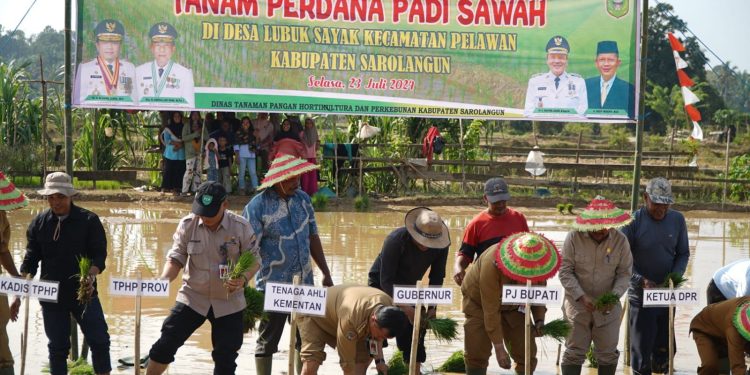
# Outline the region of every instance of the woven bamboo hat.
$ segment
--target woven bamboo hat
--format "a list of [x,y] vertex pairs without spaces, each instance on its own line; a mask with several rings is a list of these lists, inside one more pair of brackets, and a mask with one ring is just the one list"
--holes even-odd
[[28,202],[24,194],[16,188],[14,184],[8,180],[1,170],[0,173],[0,211],[9,211],[24,207],[28,204]]
[[561,263],[561,257],[557,248],[552,241],[540,234],[532,232],[520,232],[509,236],[499,243],[495,254],[497,267],[507,276],[514,280],[522,282],[530,281],[535,282],[544,281],[554,276],[560,267]]
[[750,341],[750,301],[746,301],[738,306],[736,310],[732,320],[733,324],[740,334],[744,339]]
[[300,158],[287,154],[279,153],[276,156],[258,189],[263,189],[271,187],[280,182],[285,181],[313,170],[319,169],[318,165],[310,163]]
[[597,231],[602,229],[623,227],[632,221],[632,215],[622,209],[616,207],[614,203],[601,196],[596,196],[589,204],[584,211],[577,216],[572,226],[576,231]]

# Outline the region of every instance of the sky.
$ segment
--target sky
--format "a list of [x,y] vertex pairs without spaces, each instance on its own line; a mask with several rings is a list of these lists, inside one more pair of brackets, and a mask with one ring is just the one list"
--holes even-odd
[[[750,0],[650,0],[648,4],[652,6],[659,2],[668,2],[674,7],[676,15],[687,22],[688,28],[724,61],[728,62],[742,70],[750,72],[750,48],[746,48],[744,40],[748,35],[747,16],[750,15]],[[49,25],[58,30],[62,30],[64,25],[64,0],[36,0],[34,6],[19,27],[27,36],[38,33],[43,30],[45,26]],[[0,23],[6,31],[14,29],[28,8],[35,0],[0,0]],[[707,51],[706,55],[711,59],[711,66],[721,63]]]

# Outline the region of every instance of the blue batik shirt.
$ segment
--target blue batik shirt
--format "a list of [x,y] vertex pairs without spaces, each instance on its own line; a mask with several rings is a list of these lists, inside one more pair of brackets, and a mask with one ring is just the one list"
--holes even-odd
[[292,196],[287,199],[282,198],[273,188],[268,188],[253,198],[245,207],[243,215],[251,224],[254,232],[259,234],[260,240],[260,254],[262,261],[261,269],[256,275],[256,288],[264,292],[266,282],[273,282],[292,283],[294,274],[301,274],[301,283],[309,285],[313,285],[312,265],[310,259],[310,236],[319,234],[310,197],[298,188]]

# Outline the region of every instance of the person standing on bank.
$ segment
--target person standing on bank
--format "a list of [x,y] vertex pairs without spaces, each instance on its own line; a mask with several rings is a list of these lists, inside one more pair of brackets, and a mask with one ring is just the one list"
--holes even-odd
[[727,300],[727,299],[750,296],[750,259],[741,259],[725,266],[717,270],[714,274],[707,288],[707,304],[711,304]]
[[[254,232],[260,235],[260,253],[262,260],[261,270],[256,274],[256,290],[265,291],[266,282],[292,283],[294,275],[300,275],[302,284],[314,285],[311,258],[323,274],[322,286],[332,286],[333,282],[324,254],[310,197],[300,189],[300,175],[319,167],[287,154],[278,154],[258,189],[263,191],[253,197],[244,209],[243,215],[251,224]],[[268,312],[268,319],[261,321],[255,353],[256,373],[262,375],[270,375],[272,368],[272,355],[278,351],[278,344],[284,329],[285,322],[290,318],[290,314]]]
[[[28,201],[23,193],[15,187],[13,183],[8,180],[4,174],[0,170],[0,266],[0,275],[4,268],[12,277],[20,277],[9,249],[11,230],[6,212],[22,208],[28,205]],[[14,375],[14,358],[9,346],[9,339],[6,328],[8,322],[17,320],[20,304],[20,299],[15,299],[12,305],[8,306],[8,299],[6,295],[0,295],[0,375]]]
[[[176,352],[193,333],[208,319],[211,323],[211,335],[213,347],[214,374],[219,375],[235,374],[236,360],[243,341],[242,316],[245,308],[244,287],[259,268],[260,262],[255,234],[247,220],[228,211],[227,192],[221,184],[216,182],[205,182],[198,187],[192,206],[192,212],[181,220],[174,235],[174,243],[168,254],[161,278],[173,281],[183,269],[182,286],[178,293],[175,305],[162,325],[161,336],[151,347],[146,375],[161,375],[175,359]],[[241,253],[247,251],[252,252],[256,260],[255,264],[240,277],[233,279],[224,278],[230,271],[227,266],[238,259]]]
[[137,84],[136,91],[139,96],[140,105],[152,105],[162,107],[182,107],[191,109],[195,107],[193,71],[173,61],[173,56],[176,50],[175,44],[178,34],[175,28],[167,22],[160,22],[153,25],[149,31],[150,47],[154,60],[140,65],[136,69],[136,80]]
[[621,230],[628,239],[633,257],[633,272],[628,293],[630,306],[629,325],[631,340],[630,352],[631,366],[635,374],[649,375],[653,372],[667,372],[669,339],[674,341],[674,337],[669,338],[669,311],[667,307],[657,307],[643,308],[643,289],[656,287],[662,284],[669,273],[684,274],[689,260],[688,234],[685,219],[680,212],[670,209],[670,205],[674,203],[670,182],[661,176],[649,181],[643,194],[644,205],[634,215],[634,220]]
[[182,184],[182,193],[189,196],[191,192],[195,192],[200,184],[202,171],[200,157],[202,149],[202,144],[207,138],[207,133],[203,125],[203,122],[198,111],[191,111],[188,124],[183,125],[181,137],[185,155],[185,171]]
[[518,232],[528,232],[529,230],[524,214],[506,206],[511,197],[508,186],[503,178],[492,178],[486,181],[483,198],[488,208],[482,211],[470,221],[464,232],[462,244],[456,255],[453,279],[461,287],[468,265],[482,254],[487,248],[498,243],[508,236]]
[[[111,370],[110,355],[110,340],[108,328],[100,302],[98,298],[96,276],[104,271],[107,254],[107,242],[105,232],[99,217],[94,213],[73,204],[72,197],[78,193],[73,186],[71,177],[63,172],[54,172],[46,176],[44,189],[37,191],[39,195],[45,196],[50,208],[37,215],[30,224],[27,231],[27,248],[20,270],[23,277],[36,275],[40,261],[41,267],[40,279],[59,282],[58,303],[40,301],[45,332],[48,340],[50,375],[67,374],[67,358],[71,347],[70,338],[71,325],[69,323],[71,316],[76,320],[91,350],[93,367],[96,374],[109,374]],[[85,286],[90,297],[88,303],[83,304],[77,300],[77,291],[79,287],[79,260],[82,256],[92,260]]]
[[614,293],[619,299],[627,290],[632,270],[632,257],[627,238],[615,228],[624,226],[632,221],[632,216],[602,197],[597,196],[576,219],[573,225],[574,230],[568,233],[563,246],[562,257],[562,265],[559,272],[559,279],[565,289],[564,314],[573,326],[565,344],[566,348],[562,358],[561,369],[563,375],[579,375],[593,339],[594,355],[598,363],[598,375],[615,375],[619,353],[617,349],[622,308],[619,302],[602,310],[596,310],[594,303],[595,299],[606,293]]
[[[451,243],[449,230],[437,213],[425,207],[419,207],[411,210],[406,214],[404,227],[399,228],[390,233],[385,240],[381,251],[371,267],[368,277],[368,285],[382,290],[393,299],[394,285],[414,286],[430,268],[429,281],[430,286],[442,286],[444,278],[449,247]],[[401,306],[411,323],[405,329],[394,333],[399,350],[403,352],[406,364],[410,359],[414,316],[415,310],[413,306]],[[424,363],[426,359],[426,353],[424,343],[426,327],[420,333],[417,354],[417,362]],[[434,318],[436,314],[436,306],[430,306],[427,311],[427,318]]]

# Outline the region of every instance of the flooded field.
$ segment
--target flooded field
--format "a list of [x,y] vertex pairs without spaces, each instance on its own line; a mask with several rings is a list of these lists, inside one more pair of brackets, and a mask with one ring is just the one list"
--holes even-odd
[[[109,255],[105,272],[99,277],[100,295],[110,330],[112,360],[133,355],[135,314],[133,298],[110,296],[107,289],[110,277],[135,278],[140,271],[144,278],[157,277],[163,267],[165,255],[172,243],[172,235],[179,219],[190,211],[188,203],[175,205],[84,202],[82,206],[96,212],[102,219],[109,238]],[[714,212],[687,212],[691,255],[686,275],[689,286],[700,289],[701,306],[678,309],[675,326],[677,339],[676,372],[682,374],[694,373],[698,363],[697,351],[688,333],[689,322],[705,303],[705,288],[714,270],[723,265],[749,256],[750,242],[750,214],[725,214]],[[403,225],[404,209],[374,213],[322,212],[317,215],[322,242],[335,283],[366,284],[368,268],[379,252],[384,238],[394,228]],[[177,360],[169,369],[169,374],[208,374],[212,372],[210,326],[206,322],[177,353]],[[179,280],[172,283],[169,298],[143,298],[141,351],[145,354],[158,336],[162,322],[171,307],[180,284]],[[47,349],[39,304],[32,300],[29,327],[30,344],[28,349],[27,374],[39,374],[47,364]],[[519,209],[526,215],[532,230],[541,232],[559,244],[563,241],[573,216],[561,216],[551,209]],[[26,228],[31,218],[47,207],[37,200],[29,208],[8,214],[12,227],[11,250],[18,266],[24,254]],[[453,255],[460,244],[463,228],[482,206],[435,208],[448,223],[453,243],[446,273],[451,273]],[[439,342],[428,335],[428,361],[424,369],[437,368],[452,352],[463,349],[463,339],[448,344]],[[555,374],[560,371],[555,364],[558,347],[556,342],[541,340],[539,374]],[[238,374],[253,374],[255,334],[248,334],[245,339],[238,361]],[[21,321],[7,325],[12,347],[16,360],[16,372],[20,369],[20,337],[23,327]],[[464,321],[460,309],[460,299],[456,299],[453,305],[439,308],[438,315]],[[335,351],[329,350],[328,358],[321,369],[320,374],[340,374]],[[287,351],[275,355],[274,374],[286,372]],[[547,321],[561,316],[560,306],[548,306]],[[490,374],[512,374],[499,368],[493,356],[490,360]],[[114,369],[113,374],[133,374],[133,369]],[[244,202],[235,199],[233,210],[239,212]],[[283,340],[279,348],[288,348],[288,341]],[[389,359],[395,342],[385,353]],[[448,276],[446,286],[456,287]],[[559,286],[559,281],[555,278],[549,284]],[[320,285],[321,277],[316,273],[316,283]]]

